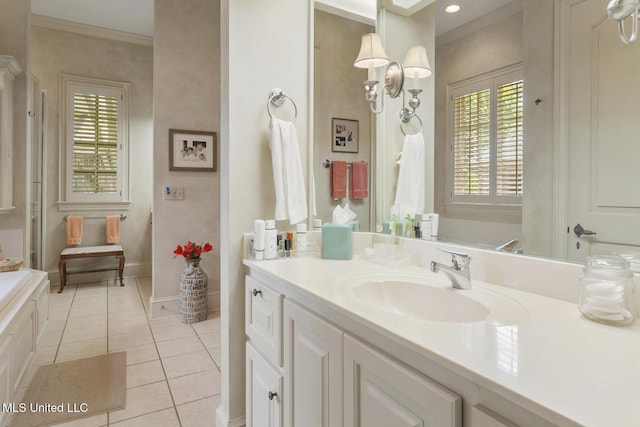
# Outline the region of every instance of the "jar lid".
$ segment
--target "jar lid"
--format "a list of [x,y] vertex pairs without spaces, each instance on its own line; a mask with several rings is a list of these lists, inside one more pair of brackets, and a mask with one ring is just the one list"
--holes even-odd
[[598,269],[608,270],[615,271],[624,271],[629,269],[629,262],[621,256],[611,254],[613,255],[591,255],[586,258],[587,263],[587,267]]
[[624,252],[626,253],[622,253],[616,254],[626,260],[629,264],[629,269],[634,272],[636,273],[640,273],[640,253],[636,252]]
[[265,221],[265,229],[270,230],[274,230],[275,228],[275,220],[271,219]]
[[296,224],[296,232],[299,233],[306,233],[307,229],[307,227],[305,223],[298,223],[300,224]]

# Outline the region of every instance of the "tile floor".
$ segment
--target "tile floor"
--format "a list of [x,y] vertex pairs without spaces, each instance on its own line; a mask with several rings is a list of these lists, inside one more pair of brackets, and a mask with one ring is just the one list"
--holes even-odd
[[148,320],[148,305],[151,292],[151,277],[125,279],[125,287],[117,286],[114,281],[79,285],[67,285],[62,295],[57,293],[57,287],[51,289],[49,323],[48,328],[34,365],[48,364],[119,351],[127,351],[127,408],[59,425],[72,427],[99,427],[106,426],[123,427],[138,426],[171,427],[175,426],[188,427],[215,426],[215,412],[220,400],[220,351],[219,347],[220,325],[217,313],[210,314],[208,320],[190,325],[180,323],[178,318]]

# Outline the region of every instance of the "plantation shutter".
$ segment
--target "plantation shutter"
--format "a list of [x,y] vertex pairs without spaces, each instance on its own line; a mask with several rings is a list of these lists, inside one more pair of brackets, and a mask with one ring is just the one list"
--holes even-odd
[[489,195],[491,178],[491,121],[490,88],[459,96],[455,98],[454,137],[454,195]]
[[72,191],[76,193],[114,193],[118,191],[118,135],[119,99],[115,97],[88,93],[73,93],[73,120]]
[[522,195],[523,183],[523,80],[518,80],[497,87],[496,139],[497,161],[497,175],[496,180],[497,194],[514,196]]

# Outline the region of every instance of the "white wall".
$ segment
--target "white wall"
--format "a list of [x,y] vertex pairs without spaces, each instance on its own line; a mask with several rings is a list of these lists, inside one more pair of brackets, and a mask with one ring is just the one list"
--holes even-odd
[[[220,83],[219,36],[220,9],[218,1],[194,0],[187,3],[180,0],[155,0],[155,19],[153,81],[153,117],[154,121],[153,166],[153,288],[151,300],[151,314],[153,318],[178,315],[179,311],[178,295],[180,274],[185,268],[184,259],[173,259],[173,251],[178,244],[186,244],[189,240],[197,242],[211,242],[215,251],[203,254],[201,266],[208,275],[209,311],[218,308],[220,277],[220,177],[222,166],[218,165],[218,172],[201,172],[169,171],[169,129],[197,130],[220,132]],[[162,193],[166,186],[184,186],[184,200],[163,200]]]
[[[151,274],[151,198],[153,159],[152,89],[153,51],[151,47],[40,27],[33,25],[31,36],[31,54],[32,72],[39,82],[41,89],[47,90],[48,96],[47,156],[44,160],[46,181],[45,195],[46,199],[45,210],[47,228],[43,232],[46,237],[44,267],[53,283],[59,281],[57,265],[60,252],[66,247],[66,225],[63,217],[68,214],[92,216],[120,213],[107,211],[87,212],[60,212],[57,207],[57,196],[59,192],[59,133],[60,112],[59,75],[65,74],[131,83],[131,107],[130,111],[131,203],[130,209],[126,210],[127,219],[122,223],[120,244],[125,251],[126,261],[125,275]],[[102,220],[85,220],[84,225],[82,245],[101,245],[106,243],[104,224]],[[93,278],[88,275],[74,277],[74,282],[89,281]]]
[[[312,23],[312,11],[309,1],[272,0],[267,2],[260,0],[222,0],[222,81],[229,84],[222,87],[221,127],[222,195],[221,278],[222,402],[217,414],[217,426],[240,425],[244,423],[245,338],[244,331],[244,270],[242,266],[242,233],[252,230],[254,219],[274,216],[275,202],[268,136],[269,117],[266,111],[268,94],[273,88],[280,87],[295,100],[298,107],[296,126],[302,162],[306,180],[309,121],[309,92],[312,88],[309,81],[310,30]],[[280,230],[286,224],[277,224]]]

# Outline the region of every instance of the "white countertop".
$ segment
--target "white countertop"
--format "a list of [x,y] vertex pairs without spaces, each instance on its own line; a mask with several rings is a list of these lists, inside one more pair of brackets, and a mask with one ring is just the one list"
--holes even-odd
[[461,292],[497,292],[526,308],[513,324],[497,325],[489,321],[470,323],[450,323],[427,321],[382,314],[363,305],[347,303],[334,288],[334,281],[348,274],[407,272],[433,278],[434,282],[449,283],[445,277],[413,265],[394,268],[376,264],[360,259],[348,261],[323,260],[316,257],[301,257],[282,260],[263,261],[245,260],[252,273],[263,275],[283,287],[315,302],[324,304],[382,333],[395,338],[398,342],[479,383],[493,385],[550,411],[566,424],[611,427],[640,426],[640,320],[627,327],[607,326],[590,321],[583,317],[575,304],[499,286],[473,281],[474,290]]

